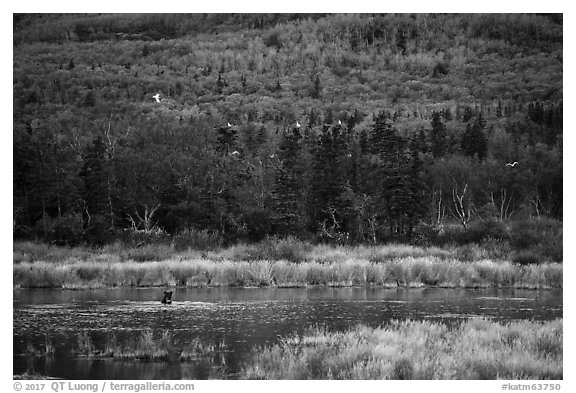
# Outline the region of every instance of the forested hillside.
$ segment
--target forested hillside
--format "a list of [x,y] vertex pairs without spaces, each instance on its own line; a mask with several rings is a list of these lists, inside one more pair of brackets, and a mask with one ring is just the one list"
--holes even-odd
[[472,223],[523,220],[533,217],[562,218],[563,42],[561,15],[263,15],[137,15],[27,15],[14,16],[13,101],[13,205],[15,238],[40,239],[61,244],[99,244],[138,235],[147,241],[202,235],[223,243],[259,241],[268,235],[294,236],[310,240],[348,244],[420,239],[448,222],[467,227]]

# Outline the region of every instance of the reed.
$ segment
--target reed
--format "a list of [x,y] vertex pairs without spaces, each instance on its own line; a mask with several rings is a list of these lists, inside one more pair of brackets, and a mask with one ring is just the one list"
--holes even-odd
[[[88,335],[84,332],[78,334],[78,353],[94,358],[110,358],[118,360],[141,360],[157,362],[168,361],[172,362],[176,361],[187,362],[202,360],[212,361],[216,362],[220,355],[226,351],[226,345],[224,342],[214,343],[205,343],[197,338],[195,338],[185,343],[181,343],[175,339],[173,335],[169,330],[162,330],[157,338],[151,329],[146,329],[130,339],[126,340],[121,343],[117,338],[115,334],[107,335],[103,350],[96,350],[92,344]],[[90,343],[87,347],[86,342]]]
[[113,287],[188,286],[193,287],[216,286],[273,286],[284,287],[317,285],[336,286],[359,286],[372,285],[390,287],[400,286],[414,287],[429,286],[479,288],[486,287],[508,287],[538,289],[562,288],[563,272],[561,263],[546,263],[534,265],[520,265],[505,261],[483,260],[468,262],[429,256],[425,257],[403,257],[381,262],[374,262],[364,259],[348,259],[332,263],[312,261],[296,263],[285,261],[243,261],[196,259],[190,260],[168,260],[160,262],[115,262],[77,261],[55,262],[21,262],[13,266],[13,280],[16,287],[96,288],[103,287]]
[[255,349],[239,377],[246,379],[468,379],[562,379],[563,346],[562,319],[546,322],[521,321],[501,324],[484,319],[473,319],[451,327],[443,324],[430,322],[397,321],[380,328],[357,326],[345,332],[331,332],[321,326],[311,329],[302,336],[294,335],[285,338],[273,346]]

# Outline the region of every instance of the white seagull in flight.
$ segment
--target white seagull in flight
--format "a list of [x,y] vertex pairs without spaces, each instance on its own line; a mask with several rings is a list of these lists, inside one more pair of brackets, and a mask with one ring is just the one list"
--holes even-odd
[[297,120],[296,125],[296,127],[298,128],[302,127],[301,126]]
[[157,94],[152,97],[158,102],[160,102],[160,96],[158,92]]
[[232,127],[232,126],[228,121],[227,125],[228,127]]
[[507,163],[506,166],[514,167],[519,163],[516,161],[512,163]]
[[341,125],[342,124],[340,119],[339,121],[338,119],[338,124]]

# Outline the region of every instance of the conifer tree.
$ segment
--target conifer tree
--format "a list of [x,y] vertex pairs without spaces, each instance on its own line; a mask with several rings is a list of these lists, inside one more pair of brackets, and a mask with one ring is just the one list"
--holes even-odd
[[237,132],[235,128],[231,127],[221,126],[218,130],[217,146],[216,147],[217,150],[226,154],[230,153],[236,145],[237,139]]
[[321,225],[326,223],[343,231],[345,230],[345,224],[343,221],[343,213],[345,203],[341,197],[345,189],[347,179],[345,174],[342,170],[341,166],[346,156],[348,147],[342,127],[338,125],[332,127],[325,125],[317,143],[314,155],[312,181],[310,187],[310,196],[309,211],[314,224],[317,230]]
[[94,215],[99,214],[104,216],[107,212],[107,182],[106,147],[101,137],[97,137],[87,151],[84,160],[84,165],[80,174],[84,181],[84,198],[86,202],[86,207],[90,215]]
[[486,135],[484,134],[485,122],[480,114],[476,119],[473,125],[467,124],[466,130],[463,135],[461,145],[463,154],[472,157],[476,156],[481,161],[485,159],[486,157],[488,145]]
[[276,213],[275,223],[277,232],[285,235],[288,234],[296,235],[301,232],[304,227],[305,222],[304,218],[305,198],[305,182],[306,164],[303,159],[302,148],[302,135],[299,128],[295,128],[283,134],[279,145],[278,156],[280,165],[276,171],[273,193],[274,206]]
[[311,108],[310,111],[309,116],[308,127],[311,128],[317,125],[318,121],[318,117],[315,111],[314,112],[314,108]]
[[112,227],[112,218],[110,214],[108,180],[109,182],[106,147],[101,137],[97,137],[87,151],[84,160],[84,165],[80,173],[82,179],[84,184],[84,190],[83,194],[85,223],[87,239],[90,243],[103,244],[108,241]]
[[432,112],[430,141],[431,139],[431,151],[435,158],[443,157],[448,151],[448,145],[447,134],[445,126],[441,120],[441,116],[439,112]]
[[310,93],[312,99],[319,99],[321,94],[322,87],[321,86],[320,79],[318,75],[316,75],[316,77],[314,80],[313,86]]

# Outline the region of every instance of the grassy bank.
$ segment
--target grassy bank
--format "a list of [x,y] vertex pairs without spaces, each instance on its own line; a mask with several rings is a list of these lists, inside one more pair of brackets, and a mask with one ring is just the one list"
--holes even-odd
[[252,358],[242,372],[241,377],[249,379],[475,379],[562,379],[562,350],[563,336],[561,319],[543,323],[526,321],[501,324],[480,319],[467,321],[456,327],[450,328],[442,324],[427,322],[396,322],[381,328],[356,327],[346,332],[329,332],[323,329],[314,329],[304,335],[284,338],[281,343],[254,351]]
[[97,248],[83,247],[61,247],[37,242],[13,242],[13,263],[42,261],[49,262],[78,261],[95,262],[123,262],[130,261],[143,262],[173,260],[207,259],[216,261],[231,260],[247,261],[260,260],[284,260],[292,262],[305,262],[309,261],[326,262],[336,262],[348,259],[364,259],[375,262],[401,257],[414,257],[433,256],[444,259],[461,259],[472,260],[493,257],[493,253],[476,246],[446,248],[430,247],[420,247],[396,244],[377,246],[365,246],[349,247],[322,245],[314,245],[289,238],[285,239],[270,238],[259,243],[234,245],[227,248],[205,249],[181,248],[166,244],[149,244],[138,247],[117,242]]
[[211,252],[188,251],[177,254],[166,252],[159,261],[139,257],[148,252],[156,254],[162,251],[161,246],[127,249],[112,245],[100,249],[64,248],[32,243],[15,243],[14,248],[13,282],[15,287],[89,288],[129,286],[186,286],[193,287],[216,286],[273,286],[284,287],[318,285],[341,286],[373,285],[395,287],[399,285],[405,286],[562,288],[563,269],[561,263],[545,262],[534,264],[521,264],[502,259],[487,259],[486,251],[478,247],[443,249],[434,247],[426,248],[402,245],[348,247],[314,246],[304,243],[275,242],[256,245],[241,245]]
[[498,262],[487,260],[468,262],[432,257],[402,257],[380,262],[350,259],[333,263],[311,262],[296,263],[284,261],[217,261],[204,259],[184,260],[170,260],[159,262],[74,262],[22,262],[13,266],[13,282],[16,287],[46,287],[80,289],[89,288],[131,286],[143,287],[152,286],[185,286],[192,287],[215,286],[271,286],[286,287],[315,285],[346,286],[376,285],[394,287],[398,285],[414,287],[429,286],[456,287],[510,287],[539,289],[562,288],[563,266],[557,263],[523,266],[507,262]]

